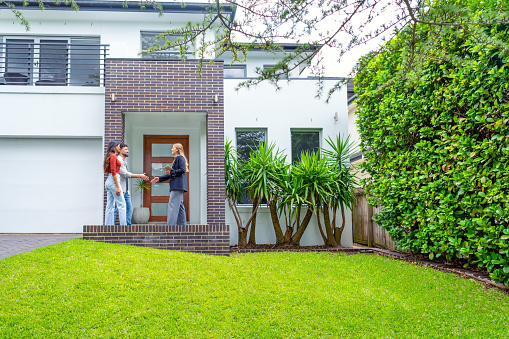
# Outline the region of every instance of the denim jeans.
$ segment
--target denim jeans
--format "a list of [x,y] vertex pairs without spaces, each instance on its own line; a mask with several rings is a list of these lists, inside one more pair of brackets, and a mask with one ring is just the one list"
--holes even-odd
[[[105,183],[105,187],[107,194],[107,201],[105,215],[105,225],[114,225],[115,217],[115,207],[118,206],[120,225],[126,225],[126,206],[123,193],[118,196],[116,194],[116,185],[111,173],[109,173],[107,179]],[[120,181],[120,177],[117,173],[117,180]]]
[[184,191],[178,190],[170,191],[170,195],[168,205],[167,221],[167,225],[186,225],[186,215],[185,208],[183,203],[183,199]]
[[[131,200],[130,196],[128,192],[127,191],[124,195],[124,198],[126,206],[126,221],[127,225],[132,225],[132,214],[133,212]],[[116,220],[116,216],[118,212],[118,208],[115,204],[114,220]]]

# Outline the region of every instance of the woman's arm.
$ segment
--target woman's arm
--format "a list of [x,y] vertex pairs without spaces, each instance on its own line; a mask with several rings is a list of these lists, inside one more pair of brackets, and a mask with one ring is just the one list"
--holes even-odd
[[158,177],[158,181],[161,182],[169,180],[171,176],[167,174],[165,174],[165,175]]
[[121,192],[121,189],[119,184],[118,179],[116,175],[112,175],[115,183],[116,185],[116,195],[119,196],[120,196]]
[[117,171],[116,170],[118,166],[117,164],[119,161],[116,156],[115,154],[111,154],[110,157],[110,174],[112,174],[112,176],[116,185],[116,195],[119,196],[120,196],[121,192],[120,184],[119,183],[116,175]]

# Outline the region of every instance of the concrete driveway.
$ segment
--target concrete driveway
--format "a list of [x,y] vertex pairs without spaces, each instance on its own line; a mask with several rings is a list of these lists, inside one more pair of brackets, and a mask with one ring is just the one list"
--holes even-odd
[[10,256],[30,251],[34,249],[51,245],[76,238],[82,238],[82,234],[0,234],[0,259]]

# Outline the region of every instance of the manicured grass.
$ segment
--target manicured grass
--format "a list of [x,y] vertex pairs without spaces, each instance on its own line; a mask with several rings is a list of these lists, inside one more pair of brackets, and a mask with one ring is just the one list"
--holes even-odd
[[238,254],[228,258],[91,242],[77,239],[71,241],[0,260],[0,338],[42,338],[63,337],[80,338],[95,337],[122,338],[168,337],[177,338],[390,338],[423,337],[500,338],[509,337],[509,296],[494,290],[487,290],[479,284],[450,274],[374,255],[358,255],[344,256],[326,253],[284,253]]

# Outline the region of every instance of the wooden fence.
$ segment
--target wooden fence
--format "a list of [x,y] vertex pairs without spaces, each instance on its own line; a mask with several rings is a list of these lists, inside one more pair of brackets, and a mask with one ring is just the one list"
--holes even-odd
[[376,247],[394,250],[396,249],[396,245],[386,230],[380,227],[373,219],[373,215],[379,212],[379,208],[371,206],[367,203],[367,197],[363,190],[360,189],[356,191],[356,201],[352,210],[352,217],[353,239],[354,243],[364,244],[370,247]]

